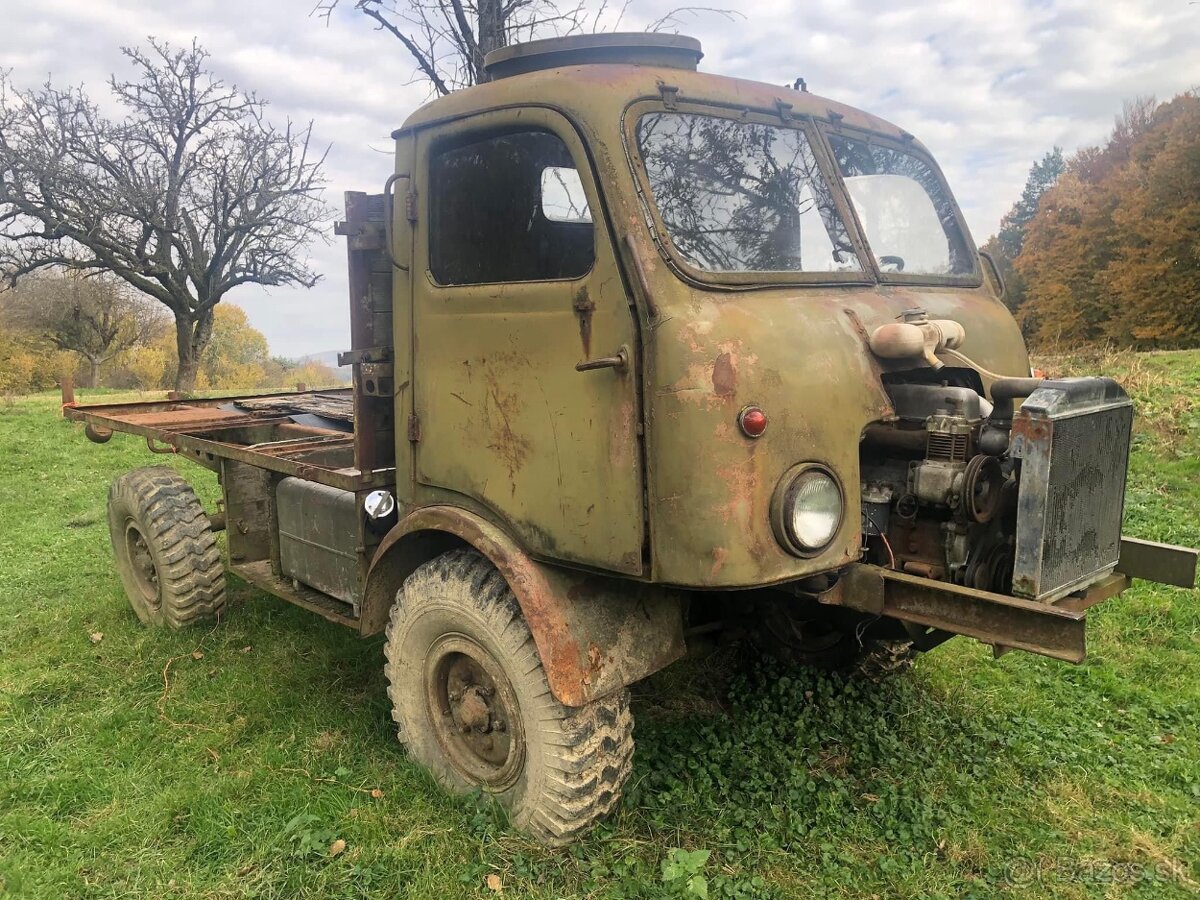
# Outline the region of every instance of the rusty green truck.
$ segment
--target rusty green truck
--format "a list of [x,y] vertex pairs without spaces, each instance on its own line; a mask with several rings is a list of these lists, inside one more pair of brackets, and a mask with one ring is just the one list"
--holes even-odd
[[690,634],[749,625],[764,648],[793,663],[844,667],[882,639],[926,651],[955,634],[1076,663],[1083,659],[1086,610],[1140,578],[1192,586],[1197,553],[1121,536],[1133,407],[1119,385],[1107,378],[1037,379],[995,270],[978,252],[938,165],[914,135],[869,114],[804,91],[699,73],[700,44],[676,35],[596,35],[514,45],[488,57],[492,81],[428,103],[395,132],[395,171],[379,194],[348,193],[342,233],[349,244],[351,390],[66,408],[97,439],[129,431],[218,473],[224,510],[206,514],[185,482],[167,468],[138,469],[113,484],[108,512],[116,561],[134,610],[146,623],[177,626],[220,612],[226,571],[214,533],[224,528],[229,570],[271,593],[366,635],[387,631],[385,666],[398,733],[409,754],[452,790],[484,789],[508,806],[516,824],[547,843],[570,840],[615,806],[634,750],[627,687],[683,656]]

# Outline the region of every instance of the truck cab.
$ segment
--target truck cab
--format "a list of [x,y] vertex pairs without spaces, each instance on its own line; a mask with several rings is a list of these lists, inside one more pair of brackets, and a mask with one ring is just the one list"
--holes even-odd
[[[385,668],[401,742],[450,789],[493,792],[523,828],[550,844],[572,839],[615,805],[634,750],[627,686],[683,656],[690,633],[737,628],[789,663],[850,667],[882,640],[921,652],[957,635],[1079,663],[1088,608],[1144,578],[1192,587],[1197,553],[1121,536],[1133,407],[1112,380],[1036,378],[995,268],[979,254],[939,166],[915,136],[868,113],[795,89],[700,73],[701,45],[685,36],[605,34],[540,41],[499,50],[487,58],[491,81],[428,103],[395,131],[395,169],[381,194],[348,194],[341,232],[349,241],[352,391],[66,409],[99,439],[114,429],[142,434],[217,471],[223,482],[230,568],[265,589],[367,635],[387,631]],[[194,579],[186,597],[152,509],[162,470],[124,484],[109,498],[114,552],[136,612],[148,622],[177,625],[220,609],[223,589],[213,574],[197,608]]]

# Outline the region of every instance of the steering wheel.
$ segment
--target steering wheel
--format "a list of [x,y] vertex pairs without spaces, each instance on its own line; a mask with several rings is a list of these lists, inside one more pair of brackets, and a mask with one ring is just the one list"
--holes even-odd
[[905,262],[902,257],[894,255],[882,255],[878,260],[881,267],[886,266],[894,266],[894,272],[904,272]]

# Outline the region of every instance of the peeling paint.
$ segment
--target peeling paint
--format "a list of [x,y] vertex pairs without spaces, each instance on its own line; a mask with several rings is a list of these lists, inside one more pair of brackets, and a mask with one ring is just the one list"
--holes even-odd
[[720,354],[716,359],[713,366],[711,379],[714,393],[718,396],[723,398],[732,396],[736,393],[737,381],[737,372],[736,357],[730,352],[726,351]]

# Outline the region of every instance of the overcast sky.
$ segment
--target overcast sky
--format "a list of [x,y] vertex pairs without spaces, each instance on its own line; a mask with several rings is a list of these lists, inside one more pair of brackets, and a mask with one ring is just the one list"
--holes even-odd
[[[1163,100],[1200,83],[1200,4],[1182,0],[822,0],[705,0],[710,5],[746,9],[745,18],[730,22],[710,14],[689,18],[679,30],[702,39],[705,70],[782,84],[802,75],[813,92],[872,111],[917,135],[937,156],[967,215],[974,239],[982,244],[1019,193],[1031,162],[1057,144],[1069,151],[1103,140],[1124,100],[1149,93]],[[57,83],[83,83],[98,101],[105,99],[107,75],[129,73],[118,47],[143,42],[147,34],[181,43],[196,37],[213,53],[213,66],[225,79],[271,100],[272,119],[314,120],[316,140],[333,145],[328,159],[329,202],[339,209],[344,190],[379,191],[390,170],[390,131],[428,96],[425,87],[410,85],[412,66],[399,43],[347,9],[328,23],[309,14],[317,0],[0,0],[0,62],[18,84],[31,85],[51,75]],[[277,354],[290,355],[349,348],[343,240],[311,251],[324,280],[312,291],[239,288],[226,298],[244,307]],[[635,0],[623,24],[636,31],[685,0]]]

